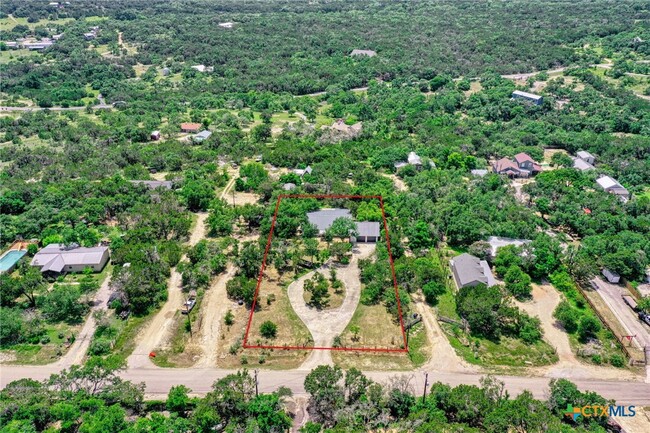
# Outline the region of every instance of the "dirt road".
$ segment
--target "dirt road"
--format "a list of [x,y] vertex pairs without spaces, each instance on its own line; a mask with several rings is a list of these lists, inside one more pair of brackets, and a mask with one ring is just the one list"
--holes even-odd
[[426,331],[432,344],[431,352],[429,360],[422,368],[426,370],[430,369],[437,370],[464,372],[478,372],[479,368],[469,364],[459,357],[449,342],[439,324],[431,308],[425,303],[420,294],[412,295],[413,305],[416,311],[421,314]]
[[194,366],[197,367],[215,367],[217,362],[217,352],[222,320],[228,309],[232,308],[233,301],[229,300],[227,296],[226,287],[227,282],[235,275],[236,267],[229,263],[226,272],[214,279],[209,290],[206,291],[202,303],[202,323],[197,340],[196,340],[203,354]]
[[93,305],[89,315],[81,330],[77,336],[74,342],[69,349],[54,365],[63,368],[67,368],[75,364],[81,364],[86,354],[96,328],[96,322],[93,316],[93,313],[100,310],[107,310],[107,304],[111,291],[109,285],[110,279],[110,275],[108,272],[93,299]]
[[[171,271],[171,275],[167,285],[168,291],[168,299],[160,310],[137,337],[138,343],[132,354],[128,359],[128,365],[133,368],[144,367],[149,367],[153,365],[149,358],[149,353],[166,341],[172,327],[177,310],[181,307],[185,300],[185,295],[182,291],[182,277],[175,267]],[[197,244],[200,240],[204,238],[206,229],[205,224],[208,214],[204,212],[202,213],[197,213],[197,219],[191,231],[187,245],[192,246]],[[180,260],[186,260],[185,254]]]
[[[335,309],[323,311],[307,306],[304,300],[304,282],[313,276],[314,272],[318,272],[328,277],[331,264],[325,264],[320,268],[304,275],[290,284],[287,290],[288,296],[293,309],[309,330],[311,334],[316,348],[331,348],[335,337],[341,334],[351,319],[358,305],[361,291],[360,272],[358,265],[359,260],[370,256],[375,251],[375,244],[358,244],[353,251],[353,255],[348,266],[335,266],[337,277],[346,287],[345,298],[341,306]],[[331,354],[329,350],[317,350],[312,350],[310,355],[301,366],[300,369],[309,370],[318,365],[327,364],[332,364]]]

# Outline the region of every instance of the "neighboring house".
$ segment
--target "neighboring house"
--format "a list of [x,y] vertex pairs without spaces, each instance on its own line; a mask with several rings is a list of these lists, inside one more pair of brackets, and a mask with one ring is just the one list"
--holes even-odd
[[295,190],[296,186],[296,184],[292,183],[285,183],[283,186],[283,190],[287,191],[291,191]]
[[228,29],[233,28],[234,24],[233,22],[225,22],[223,23],[219,23],[218,26],[223,28],[227,28]]
[[541,105],[543,102],[543,97],[539,95],[534,94],[517,90],[512,93],[512,98],[515,99],[523,99],[527,101],[529,101],[535,104],[536,105]]
[[504,237],[492,236],[487,239],[487,242],[490,246],[490,253],[491,257],[496,257],[497,252],[499,248],[509,245],[514,245],[518,247],[531,242],[531,240],[521,239],[508,238]]
[[453,258],[450,262],[456,284],[458,289],[465,287],[470,287],[482,284],[489,286],[495,285],[496,281],[493,276],[488,263],[479,259],[480,258],[465,253]]
[[596,180],[597,184],[605,191],[615,195],[619,197],[624,203],[630,198],[630,194],[628,190],[621,185],[618,181],[609,176],[604,175]]
[[193,141],[199,143],[197,142],[201,142],[209,138],[212,134],[212,132],[208,130],[205,130],[193,136]]
[[[323,235],[331,226],[336,219],[341,218],[348,218],[352,219],[352,214],[348,209],[337,208],[333,209],[324,209],[317,211],[307,213],[308,222],[317,228],[319,235]],[[357,236],[350,241],[363,242],[377,242],[380,238],[380,222],[375,222],[364,221],[362,222],[357,222]]]
[[614,284],[618,284],[621,278],[619,274],[606,268],[602,268],[602,275],[606,278],[608,282]]
[[214,67],[210,66],[206,66],[202,64],[200,65],[195,65],[190,68],[194,69],[197,70],[197,71],[202,73],[205,72],[212,72],[214,71]]
[[166,68],[163,68],[161,72],[163,76],[166,76],[170,75],[171,71],[168,67],[164,67]]
[[159,188],[163,188],[171,190],[173,186],[173,181],[139,180],[131,180],[130,182],[137,185],[145,185],[149,189],[153,190]]
[[294,168],[293,173],[298,175],[298,176],[302,177],[306,174],[310,174],[312,173],[312,169],[311,166],[308,166],[304,169],[295,169]]
[[369,222],[357,222],[357,232],[356,241],[359,242],[372,242],[370,243],[378,242],[380,238],[380,222]]
[[182,132],[191,133],[197,133],[200,129],[203,126],[199,123],[192,123],[186,122],[188,123],[181,123],[180,127]]
[[334,123],[330,128],[330,129],[346,133],[360,133],[362,128],[362,123],[358,122],[352,125],[347,125],[343,119],[337,119]]
[[541,166],[537,163],[526,153],[519,153],[512,159],[502,158],[493,164],[493,171],[498,174],[502,174],[511,177],[521,177],[526,178],[535,175],[541,171]]
[[576,154],[577,157],[582,160],[588,163],[593,165],[595,162],[595,156],[590,153],[586,151],[578,151]]
[[403,161],[395,163],[394,165],[396,169],[399,169],[405,166],[410,165],[411,165],[417,168],[421,168],[422,164],[422,161],[420,157],[415,152],[411,152],[408,154],[407,161],[405,162]]
[[366,50],[354,49],[350,54],[350,56],[363,56],[372,57],[376,56],[376,52],[372,50]]
[[161,135],[160,131],[156,130],[151,133],[150,138],[152,141],[156,141],[160,139]]
[[101,271],[109,260],[109,249],[105,246],[94,247],[88,248],[75,246],[67,247],[63,244],[50,244],[36,253],[31,262],[31,265],[39,268],[41,272],[61,273],[68,272],[83,272],[87,267],[96,272]]
[[479,177],[483,177],[487,175],[489,172],[488,170],[484,169],[474,169],[469,172],[474,176]]
[[595,169],[595,167],[590,163],[580,158],[573,158],[573,168],[582,171],[587,171]]

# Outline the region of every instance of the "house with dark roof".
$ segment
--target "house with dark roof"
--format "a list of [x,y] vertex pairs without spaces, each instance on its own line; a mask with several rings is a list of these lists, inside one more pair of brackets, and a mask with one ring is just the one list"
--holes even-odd
[[451,259],[450,263],[458,290],[464,287],[472,287],[480,284],[484,284],[491,287],[497,283],[493,276],[488,263],[470,254],[465,253]]
[[520,177],[525,178],[533,176],[541,171],[541,166],[536,162],[526,153],[519,153],[511,159],[505,157],[500,159],[493,164],[493,171],[498,174],[502,174],[511,177]]
[[620,278],[621,278],[619,274],[606,268],[602,268],[602,275],[606,278],[608,282],[613,284],[617,284],[620,282]]
[[54,273],[81,272],[88,268],[92,269],[95,272],[100,272],[109,260],[109,250],[107,246],[91,247],[67,246],[63,244],[49,244],[36,253],[31,262],[31,266],[38,267],[43,274],[47,272]]

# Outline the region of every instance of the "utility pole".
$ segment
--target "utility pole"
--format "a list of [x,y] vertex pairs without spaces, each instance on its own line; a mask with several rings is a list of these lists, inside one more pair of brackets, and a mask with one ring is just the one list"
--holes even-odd
[[428,385],[428,372],[426,372],[424,373],[425,377],[425,380],[423,394],[423,404],[425,403],[426,399],[426,393]]
[[258,397],[258,369],[255,369],[254,371],[255,385],[255,389],[256,397]]

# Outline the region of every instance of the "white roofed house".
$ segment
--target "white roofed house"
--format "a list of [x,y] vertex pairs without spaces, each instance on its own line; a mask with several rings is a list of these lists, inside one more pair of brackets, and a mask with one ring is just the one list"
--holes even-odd
[[63,244],[49,244],[36,253],[31,262],[31,266],[38,267],[43,274],[48,272],[56,274],[71,272],[81,272],[88,268],[96,272],[100,272],[108,262],[109,258],[109,250],[107,246],[91,247],[67,246]]
[[401,161],[394,163],[394,168],[399,169],[408,165],[409,165],[413,166],[417,168],[421,168],[422,166],[422,162],[421,157],[416,154],[416,153],[412,151],[411,153],[410,151],[407,157],[407,161]]
[[627,202],[630,198],[630,194],[628,190],[621,185],[618,181],[609,176],[605,175],[596,180],[597,184],[605,191],[615,195],[619,197],[623,202]]
[[586,151],[578,151],[576,154],[577,157],[588,163],[593,165],[595,162],[595,156],[592,154]]
[[577,170],[583,171],[587,171],[595,169],[595,167],[590,163],[580,158],[574,158],[573,161],[573,168]]
[[352,49],[354,50],[350,53],[350,56],[361,56],[372,57],[376,56],[376,52],[372,50],[371,50]]
[[298,176],[302,177],[306,174],[310,174],[312,173],[312,169],[311,166],[308,166],[304,169],[295,169],[294,168],[293,173],[298,175]]
[[528,101],[529,101],[536,105],[541,105],[543,102],[543,97],[539,95],[534,94],[527,92],[517,90],[512,93],[512,98],[515,99],[522,99]]

